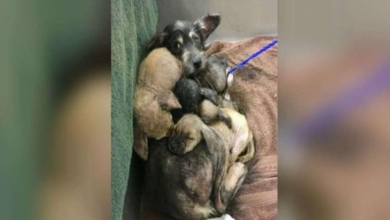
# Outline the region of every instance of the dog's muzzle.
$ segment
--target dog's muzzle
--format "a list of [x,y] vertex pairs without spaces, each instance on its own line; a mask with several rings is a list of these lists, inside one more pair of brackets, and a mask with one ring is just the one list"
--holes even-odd
[[184,155],[185,153],[185,145],[182,139],[182,138],[172,135],[169,139],[168,148],[171,153],[178,155]]
[[201,70],[205,68],[205,65],[206,59],[203,55],[195,53],[188,53],[184,55],[183,60],[184,64],[184,68],[185,76],[196,76]]

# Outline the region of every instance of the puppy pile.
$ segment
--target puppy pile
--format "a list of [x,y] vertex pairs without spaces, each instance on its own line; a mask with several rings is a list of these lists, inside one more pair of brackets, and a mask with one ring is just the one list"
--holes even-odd
[[141,64],[138,75],[134,101],[135,125],[134,149],[139,156],[146,161],[145,188],[146,203],[176,219],[199,220],[219,216],[225,213],[229,203],[241,185],[247,173],[246,163],[254,156],[254,147],[253,138],[245,117],[237,111],[231,101],[227,99],[231,83],[227,83],[227,61],[222,57],[214,55],[208,57],[204,56],[205,41],[220,23],[220,16],[216,14],[208,14],[194,22],[178,21],[166,27],[163,32],[154,37],[149,46],[150,52]]

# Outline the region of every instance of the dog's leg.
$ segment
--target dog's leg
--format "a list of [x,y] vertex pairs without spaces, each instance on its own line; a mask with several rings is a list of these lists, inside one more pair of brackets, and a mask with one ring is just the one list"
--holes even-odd
[[228,170],[228,171],[221,188],[220,195],[221,200],[216,202],[220,202],[221,203],[215,205],[221,209],[225,210],[227,210],[226,209],[231,200],[234,196],[242,184],[246,175],[248,171],[246,167],[243,163],[239,162],[237,162],[232,165]]
[[247,146],[246,154],[242,156],[241,155],[238,159],[239,162],[245,163],[249,161],[253,157],[255,152],[255,148],[253,138],[251,134],[250,140]]
[[218,97],[219,99],[217,92],[211,89],[207,88],[201,88],[200,90],[200,94],[204,97],[212,102],[214,103],[212,104],[218,105],[218,100],[219,102]]

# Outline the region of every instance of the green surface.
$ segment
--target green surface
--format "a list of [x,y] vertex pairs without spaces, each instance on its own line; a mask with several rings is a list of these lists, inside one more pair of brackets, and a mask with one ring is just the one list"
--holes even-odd
[[113,220],[122,219],[122,214],[124,201],[129,175],[129,168],[132,156],[133,140],[133,107],[132,103],[135,81],[139,64],[146,54],[145,45],[155,32],[158,18],[157,7],[155,0],[112,0],[112,27],[111,50],[112,64],[111,68],[112,78],[112,167],[112,206],[111,211]]

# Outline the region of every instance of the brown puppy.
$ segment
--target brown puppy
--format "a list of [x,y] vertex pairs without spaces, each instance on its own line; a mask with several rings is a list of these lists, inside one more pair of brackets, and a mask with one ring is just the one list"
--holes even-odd
[[[196,220],[202,220],[224,214],[229,203],[241,185],[247,173],[247,168],[243,163],[238,162],[229,167],[229,157],[228,144],[224,138],[213,129],[204,124],[199,117],[193,114],[187,114],[182,117],[175,128],[176,130],[175,135],[169,138],[164,138],[158,141],[153,139],[150,148],[150,158],[146,164],[146,173],[145,190],[147,203],[177,219]],[[181,145],[181,144],[190,146],[195,145],[193,150],[183,155],[178,155],[171,153],[166,146]]]
[[142,62],[138,73],[137,82],[134,100],[134,112],[136,124],[135,135],[135,141],[134,148],[137,153],[142,159],[147,160],[148,156],[148,151],[147,138],[150,137],[158,140],[168,135],[173,125],[172,117],[169,111],[173,109],[178,109],[182,107],[172,91],[176,83],[182,76],[182,63],[176,58],[165,48],[159,48],[150,52],[146,58]]
[[[202,102],[200,107],[206,109],[201,111],[204,114],[211,114],[207,117],[216,117],[212,115],[219,114],[219,110],[231,118],[231,129],[223,122],[219,120],[216,120],[210,123],[210,128],[216,132],[224,139],[228,146],[226,146],[230,153],[229,158],[229,163],[230,165],[237,161],[244,163],[250,160],[254,154],[254,145],[252,133],[247,123],[245,116],[230,108],[218,108],[207,100]],[[191,117],[187,116],[185,120],[181,120],[175,125],[170,141],[169,149],[174,153],[179,155],[183,155],[189,152],[204,138],[205,126],[199,117]],[[209,140],[211,143],[215,140]],[[242,153],[246,153],[244,155],[240,156]]]

